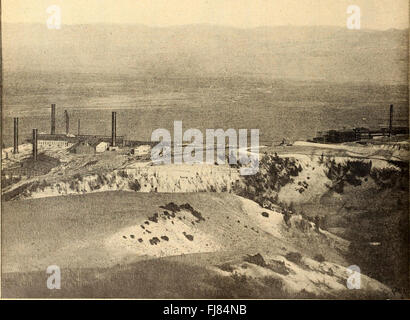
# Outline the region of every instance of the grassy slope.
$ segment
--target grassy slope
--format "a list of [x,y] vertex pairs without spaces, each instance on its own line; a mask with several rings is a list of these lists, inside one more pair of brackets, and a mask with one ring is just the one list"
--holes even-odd
[[[7,296],[116,296],[154,297],[238,296],[276,296],[265,289],[236,288],[242,282],[234,277],[233,283],[216,281],[218,275],[206,267],[234,259],[246,254],[283,255],[290,251],[303,251],[305,255],[313,257],[318,252],[325,254],[327,260],[343,264],[344,260],[328,239],[322,235],[306,234],[285,227],[281,215],[270,211],[269,219],[260,215],[263,210],[253,203],[231,194],[217,193],[167,194],[122,192],[106,192],[92,194],[8,202],[4,204],[3,222],[5,226],[3,236],[3,293]],[[140,254],[141,246],[135,238],[129,246],[130,239],[124,240],[121,231],[133,228],[144,238],[144,244],[153,236],[160,237],[161,233],[155,234],[155,230],[161,225],[170,227],[170,221],[149,224],[152,234],[142,234],[138,227],[156,212],[161,212],[159,207],[172,201],[179,205],[187,203],[200,212],[206,221],[193,224],[196,218],[185,213],[186,219],[178,220],[178,215],[173,222],[183,221],[185,226],[194,237],[193,241],[185,240],[183,247],[204,246],[200,241],[201,234],[211,237],[218,246],[216,252],[175,256],[154,259]],[[53,264],[59,265],[63,269],[65,290],[58,293],[52,293],[45,288],[46,267]],[[171,246],[178,230],[169,229],[169,240],[151,247],[156,250],[162,245],[166,253],[167,246]],[[195,283],[203,278],[207,279],[197,293]],[[114,239],[118,247],[107,246],[107,239]],[[156,279],[156,284],[151,283],[148,279]],[[117,289],[115,280],[120,277]],[[150,250],[146,250],[145,254],[151,254]],[[123,255],[118,255],[118,251],[123,251]]]
[[[165,194],[121,192],[108,192],[92,194],[8,202],[4,203],[3,225],[5,226],[3,236],[4,262],[3,271],[23,271],[37,269],[44,270],[47,265],[56,260],[63,265],[96,266],[101,267],[112,263],[104,257],[107,253],[103,245],[105,240],[122,229],[140,225],[156,212],[164,211],[158,207],[172,201],[178,204],[189,203],[203,214],[206,220],[195,227],[214,235],[216,239],[225,249],[234,244],[236,248],[249,247],[261,248],[272,246],[268,241],[272,236],[260,229],[255,219],[251,219],[245,214],[239,197],[228,194],[207,193],[181,194]],[[90,260],[90,256],[98,257],[97,261]],[[25,264],[20,262],[25,254]],[[276,239],[280,242],[285,240]]]

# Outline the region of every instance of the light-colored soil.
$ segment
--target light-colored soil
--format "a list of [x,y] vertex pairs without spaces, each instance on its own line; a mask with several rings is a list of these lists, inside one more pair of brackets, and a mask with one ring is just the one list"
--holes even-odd
[[[341,283],[347,264],[338,252],[343,251],[343,239],[310,229],[303,232],[294,226],[289,227],[284,223],[282,214],[262,208],[252,201],[234,195],[223,193],[163,194],[120,192],[103,192],[92,194],[6,202],[3,218],[4,229],[3,238],[3,272],[6,279],[14,279],[18,274],[31,281],[45,271],[48,265],[57,265],[68,272],[88,272],[85,270],[99,270],[90,278],[97,277],[105,269],[112,277],[117,266],[127,267],[143,261],[162,259],[181,262],[188,268],[199,268],[206,274],[234,280],[240,274],[258,283],[258,278],[282,279],[280,293],[295,296],[300,293],[305,282],[307,292],[314,295],[333,295],[345,289]],[[320,252],[340,270],[336,278],[317,278],[321,268],[313,263],[313,267],[301,269],[288,263],[293,276],[282,277],[270,267],[236,265],[247,255],[259,253],[267,259],[284,259],[288,252],[303,252],[304,259],[310,259]],[[177,211],[160,208],[172,202],[179,206],[188,204],[201,215],[196,217],[188,208]],[[376,281],[370,280],[372,284],[371,292],[388,294],[388,290]],[[8,287],[3,287],[4,292],[22,292],[18,281]],[[219,265],[227,263],[240,273],[217,271]],[[331,289],[318,289],[322,280],[329,283]],[[66,295],[76,295],[72,287]],[[71,273],[69,281],[77,281]],[[91,281],[87,278],[80,281]]]
[[[264,147],[263,152],[277,152],[279,156],[295,159],[301,171],[277,193],[279,202],[293,204],[296,209],[286,223],[283,214],[273,207],[269,210],[250,200],[222,191],[235,192],[232,188],[239,177],[237,168],[204,164],[152,166],[149,162],[141,162],[124,153],[107,153],[99,155],[73,155],[63,152],[45,151],[58,157],[62,164],[41,177],[25,177],[9,190],[30,181],[41,180],[41,184],[17,200],[4,202],[3,208],[2,261],[3,274],[7,284],[3,289],[11,295],[26,296],[22,281],[36,281],[29,295],[36,296],[48,265],[58,265],[68,273],[71,285],[61,295],[74,296],[89,296],[82,286],[110,286],[110,294],[117,297],[120,293],[111,287],[117,284],[113,279],[118,276],[126,288],[121,294],[132,297],[220,297],[346,297],[346,269],[358,256],[349,256],[352,243],[342,238],[364,229],[369,235],[364,240],[373,242],[371,221],[362,217],[363,225],[357,225],[355,211],[376,206],[388,211],[390,207],[399,206],[398,197],[386,201],[389,189],[379,201],[371,194],[379,188],[372,179],[363,179],[360,186],[346,185],[342,195],[330,191],[325,165],[318,160],[321,155],[331,156],[338,164],[350,159],[371,160],[374,168],[393,168],[394,164],[387,162],[402,157],[408,145],[378,146],[339,145],[334,146],[297,143],[293,146],[279,147],[272,151]],[[363,294],[380,297],[392,297],[390,290],[377,281],[363,275]],[[141,277],[155,278],[168,289],[151,288],[148,292],[141,289],[144,283],[134,277],[128,284],[127,277],[136,270],[142,273]],[[166,281],[177,281],[180,272],[189,274],[184,291],[175,282],[174,287],[165,285]],[[327,232],[306,219],[313,220],[317,215],[327,218]],[[247,256],[260,254],[265,262],[260,265],[248,261]],[[171,275],[164,275],[158,270],[167,265],[175,267]],[[302,257],[298,263],[288,259],[289,253],[301,253]],[[130,182],[139,182],[140,192],[131,191]],[[193,291],[195,281],[201,281],[200,292]],[[177,204],[177,210],[163,208],[171,203]],[[81,277],[75,275],[82,272],[88,275]],[[19,159],[9,159],[8,165]],[[319,255],[323,262],[314,261]],[[200,212],[200,218],[191,211]],[[357,214],[367,216],[366,211]]]

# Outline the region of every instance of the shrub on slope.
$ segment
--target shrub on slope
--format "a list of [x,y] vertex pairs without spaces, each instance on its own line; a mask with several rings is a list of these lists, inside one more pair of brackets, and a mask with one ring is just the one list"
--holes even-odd
[[265,155],[261,160],[259,164],[259,171],[254,175],[244,176],[244,184],[238,184],[235,188],[235,193],[252,200],[265,207],[269,206],[269,204],[279,204],[277,194],[282,187],[290,183],[294,182],[294,177],[297,177],[302,170],[301,166],[296,159],[288,158],[281,158],[276,153],[273,155]]
[[372,166],[372,162],[367,162],[360,160],[349,160],[343,163],[338,163],[333,159],[329,159],[325,164],[327,168],[325,171],[326,176],[332,183],[331,185],[327,185],[329,189],[338,193],[343,193],[344,187],[346,183],[355,186],[359,186],[363,183],[361,179],[365,177],[370,175],[371,170]]

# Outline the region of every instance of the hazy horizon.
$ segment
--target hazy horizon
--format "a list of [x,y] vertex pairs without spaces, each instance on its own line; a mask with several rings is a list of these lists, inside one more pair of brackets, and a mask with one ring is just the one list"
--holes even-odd
[[348,5],[356,5],[360,7],[361,13],[361,28],[367,30],[407,29],[409,25],[408,19],[409,6],[407,0],[398,0],[393,2],[384,0],[356,0],[354,4],[347,0],[318,0],[314,1],[308,0],[244,0],[239,2],[231,0],[196,0],[192,1],[182,0],[158,0],[154,1],[142,0],[138,1],[128,0],[115,1],[111,0],[90,0],[86,2],[78,0],[65,1],[56,0],[52,3],[45,0],[32,1],[26,0],[7,0],[2,2],[2,23],[45,23],[49,15],[46,11],[49,6],[58,5],[61,9],[61,25],[106,24],[142,25],[153,27],[167,27],[198,24],[205,24],[248,29],[260,27],[289,26],[325,26],[346,27],[346,21],[348,16],[347,9]]
[[[266,29],[285,28],[310,28],[308,29],[321,28],[346,29],[342,26],[328,25],[265,25],[244,27],[228,25],[221,24],[203,23],[195,23],[179,24],[163,26],[158,26],[139,23],[116,23],[96,22],[94,23],[82,23],[64,24],[69,27],[76,26],[87,26],[85,25],[94,26],[102,25],[113,26],[129,26],[137,27],[137,26],[149,28],[159,29],[180,28],[192,26],[202,26],[222,28],[242,30]],[[392,28],[383,29],[361,28],[360,32],[361,31],[384,32],[394,30],[401,31],[405,31],[409,29],[408,25],[407,27],[400,28],[390,27]],[[47,27],[45,23],[35,22],[2,22],[1,25],[44,25],[45,29]]]

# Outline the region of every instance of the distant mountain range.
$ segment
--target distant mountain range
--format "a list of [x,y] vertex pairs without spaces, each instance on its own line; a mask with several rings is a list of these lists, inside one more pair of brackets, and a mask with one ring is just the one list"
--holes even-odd
[[119,73],[144,77],[205,76],[227,77],[236,76],[263,77],[282,79],[340,81],[366,81],[380,83],[407,83],[408,61],[408,30],[399,30],[393,29],[384,31],[364,30],[359,31],[336,27],[264,27],[245,29],[208,25],[191,25],[161,28],[133,25],[80,25],[64,26],[59,30],[48,30],[45,24],[2,24],[3,67],[5,72],[40,72]]

